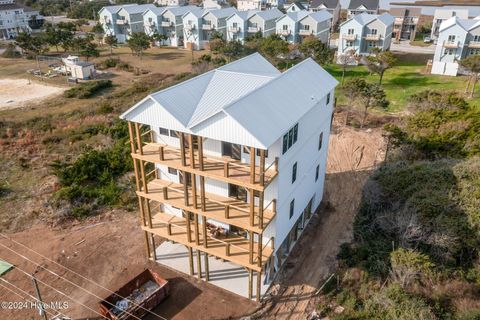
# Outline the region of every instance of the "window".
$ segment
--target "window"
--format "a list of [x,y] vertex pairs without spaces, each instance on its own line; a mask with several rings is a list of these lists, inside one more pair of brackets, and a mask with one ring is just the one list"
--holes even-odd
[[296,181],[297,173],[297,163],[296,161],[292,168],[292,184]]
[[316,170],[315,177],[315,181],[316,183],[319,177],[319,165],[317,165]]
[[456,36],[454,35],[449,35],[448,38],[448,42],[452,43],[453,42],[455,41]]
[[371,34],[373,35],[377,35],[378,31],[377,29],[371,29]]
[[288,30],[288,25],[283,25],[282,28],[285,32],[286,31]]
[[447,55],[452,55],[454,52],[454,50],[452,49],[445,49],[444,54]]
[[168,168],[168,173],[173,175],[177,175],[177,170],[173,168],[168,167],[170,168]]
[[326,102],[327,106],[330,102],[331,97],[331,93],[328,93]]
[[289,218],[293,218],[292,217],[294,213],[294,205],[295,199],[293,199],[290,203],[290,204]]
[[286,154],[284,153],[297,141],[298,137],[298,124],[297,124],[289,130],[283,137],[283,147],[282,154]]
[[353,41],[347,41],[346,44],[347,47],[353,47],[354,43]]
[[159,129],[159,133],[162,135],[164,135],[168,136],[169,134],[169,130],[165,128],[160,127]]
[[177,131],[171,130],[170,131],[170,136],[175,138],[179,138],[179,135]]
[[323,142],[323,132],[321,132],[319,136],[319,139],[318,150],[321,150]]
[[238,27],[238,23],[236,22],[233,23],[233,28],[237,28]]
[[354,29],[348,29],[347,33],[349,34],[347,35],[353,35],[354,33]]
[[310,31],[310,25],[304,25],[304,30],[308,31],[309,29]]
[[475,35],[473,39],[473,42],[480,42],[480,35]]

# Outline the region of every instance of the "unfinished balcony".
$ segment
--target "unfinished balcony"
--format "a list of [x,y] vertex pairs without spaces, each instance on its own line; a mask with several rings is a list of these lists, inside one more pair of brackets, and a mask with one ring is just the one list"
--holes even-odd
[[380,41],[381,39],[381,35],[377,34],[366,34],[365,36],[365,40],[370,41]]
[[480,41],[470,41],[468,44],[468,48],[477,49],[479,49],[480,47]]
[[299,35],[304,36],[308,36],[313,35],[313,30],[307,29],[300,29],[299,31]]
[[232,26],[231,26],[228,28],[229,32],[234,33],[239,33],[240,31],[240,27]]
[[[194,135],[180,133],[180,146],[178,148],[155,142],[144,142],[144,138],[152,131],[141,133],[138,123],[133,134],[133,127],[130,123],[130,129],[132,157],[139,160],[162,165],[178,170],[183,171],[200,176],[244,187],[253,190],[263,192],[278,174],[278,161],[277,157],[269,166],[266,166],[265,159],[265,150],[260,150],[260,164],[256,165],[256,148],[250,148],[250,163],[245,163],[240,160],[236,160],[230,157],[221,157],[203,154],[203,137],[196,137],[197,145],[193,142]],[[154,140],[151,136],[148,141]]]
[[202,30],[209,31],[213,30],[215,28],[210,24],[203,24],[202,26]]
[[116,24],[119,25],[127,25],[129,24],[128,20],[121,19],[117,19],[119,20],[116,20]]
[[277,34],[284,36],[287,36],[291,34],[291,30],[287,30],[281,29],[282,30],[277,30]]
[[169,21],[161,21],[161,26],[166,28],[170,27],[173,27],[173,22]]
[[355,41],[357,37],[357,35],[355,34],[344,34],[342,35],[342,39],[343,39],[347,41]]
[[444,40],[443,45],[444,48],[453,49],[459,48],[459,41],[445,41]]
[[273,253],[273,237],[264,245],[260,242],[256,242],[253,237],[247,238],[234,233],[219,233],[212,229],[204,219],[201,223],[186,217],[179,217],[160,212],[152,216],[151,222],[143,226],[143,230],[159,236],[166,239],[206,253],[213,256],[226,260],[260,273]]
[[183,210],[205,216],[207,218],[257,233],[262,233],[275,216],[276,206],[276,201],[274,200],[267,204],[263,204],[263,198],[259,198],[260,203],[257,207],[254,202],[255,197],[250,197],[250,203],[237,199],[204,192],[204,185],[200,184],[199,187],[167,181],[159,179],[154,179],[146,184],[148,187],[136,192],[139,196]]

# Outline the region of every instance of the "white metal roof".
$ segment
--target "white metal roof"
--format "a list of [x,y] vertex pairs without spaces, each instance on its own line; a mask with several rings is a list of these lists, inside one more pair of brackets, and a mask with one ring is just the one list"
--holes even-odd
[[348,20],[342,23],[341,25],[343,25],[353,20],[354,21],[358,22],[359,24],[363,26],[368,24],[375,20],[380,20],[383,24],[388,25],[393,24],[395,19],[393,16],[388,13],[384,13],[380,15],[364,13],[361,14],[355,15],[355,16]]
[[149,9],[155,10],[157,8],[155,5],[151,4],[143,4],[141,5],[126,5],[122,6],[122,9],[126,11],[129,14],[136,14],[143,13]]
[[141,110],[152,109],[165,110],[179,122],[185,128],[185,132],[195,132],[200,124],[204,124],[217,115],[222,114],[231,118],[248,132],[258,143],[257,147],[268,148],[287,130],[339,83],[322,68],[311,59],[306,60],[285,72],[281,73],[259,54],[256,53],[166,89],[150,95],[121,115],[122,119],[133,120]]
[[272,9],[266,10],[257,12],[256,15],[266,21],[271,20],[277,19],[283,16],[284,15],[281,11],[276,8],[274,8]]
[[455,16],[451,18],[442,22],[439,30],[442,31],[454,25],[458,25],[462,28],[467,32],[480,26],[480,20],[476,19],[459,19],[459,18]]
[[[308,16],[311,17],[316,21],[319,22],[321,22],[329,20],[333,18],[333,15],[326,10],[323,10],[315,12],[309,14]],[[305,16],[305,17],[300,20],[302,20],[306,18],[307,16]]]

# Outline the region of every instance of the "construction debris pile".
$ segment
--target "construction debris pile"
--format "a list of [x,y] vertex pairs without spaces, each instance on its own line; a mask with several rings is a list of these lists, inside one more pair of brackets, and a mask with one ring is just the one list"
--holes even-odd
[[145,300],[153,294],[160,286],[156,283],[150,280],[149,280],[139,288],[132,291],[130,295],[116,302],[115,306],[110,310],[114,315],[118,316],[127,310],[132,306],[139,305]]

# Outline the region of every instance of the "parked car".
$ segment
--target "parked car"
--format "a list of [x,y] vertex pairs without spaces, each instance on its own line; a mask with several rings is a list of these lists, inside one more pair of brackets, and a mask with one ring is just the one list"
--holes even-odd
[[431,43],[432,41],[433,40],[429,37],[425,37],[424,39],[424,43]]

